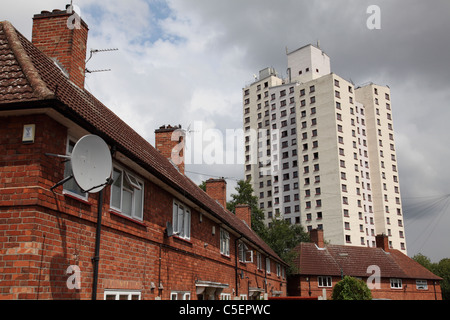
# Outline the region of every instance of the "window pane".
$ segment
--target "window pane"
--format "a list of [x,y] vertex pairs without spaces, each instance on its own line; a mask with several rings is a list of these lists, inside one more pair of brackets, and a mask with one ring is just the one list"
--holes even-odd
[[184,237],[189,238],[190,238],[190,211],[186,209],[184,215]]
[[143,209],[142,205],[143,203],[143,186],[140,182],[139,184],[141,188],[139,190],[137,189],[134,190],[134,199],[135,203],[134,208],[134,216],[137,218],[142,219],[143,217]]
[[[77,185],[76,181],[72,178],[63,185],[65,190],[83,197],[86,197],[87,195],[86,193],[82,192],[81,188]],[[72,166],[70,161],[66,161],[65,164],[64,176],[65,178],[70,176],[71,174],[72,176]],[[68,150],[67,155],[71,155],[74,147],[76,143],[70,140],[69,141]]]
[[115,169],[113,171],[113,179],[114,181],[111,190],[111,205],[116,208],[120,210],[121,208],[121,199],[122,179],[122,172]]
[[178,232],[178,206],[175,202],[173,205],[173,221],[172,226],[173,224],[173,230],[174,232]]
[[178,230],[180,237],[184,237],[184,208],[181,206],[179,206],[178,211]]
[[123,192],[123,198],[122,209],[122,213],[127,215],[130,216],[131,216],[132,210],[132,192],[128,190],[124,189]]

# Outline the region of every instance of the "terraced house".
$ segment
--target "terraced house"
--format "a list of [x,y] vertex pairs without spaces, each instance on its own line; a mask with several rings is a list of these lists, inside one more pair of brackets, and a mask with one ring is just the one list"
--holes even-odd
[[[238,206],[236,215],[226,210],[225,180],[208,180],[206,193],[185,175],[183,165],[177,166],[168,159],[175,142],[168,139],[178,127],[164,126],[156,130],[156,149],[84,88],[84,80],[88,26],[82,19],[77,28],[68,28],[67,21],[72,15],[66,10],[42,11],[34,16],[32,42],[28,40],[7,21],[0,21],[0,299],[252,299],[286,295],[285,263],[252,231],[249,207]],[[70,162],[46,154],[69,155],[78,140],[89,133],[101,137],[110,148],[113,160],[112,183],[103,190],[103,200],[96,194],[85,193],[73,180],[57,185],[72,172]],[[93,277],[94,246],[99,211],[102,215],[98,278]]]

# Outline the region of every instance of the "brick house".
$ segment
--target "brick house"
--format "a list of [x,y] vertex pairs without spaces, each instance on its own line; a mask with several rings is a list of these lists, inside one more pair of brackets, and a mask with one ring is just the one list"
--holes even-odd
[[[84,78],[88,27],[82,19],[78,28],[68,28],[67,21],[73,15],[65,10],[44,11],[34,16],[32,43],[6,21],[0,23],[0,299],[170,299],[251,299],[286,295],[286,264],[251,229],[250,212],[248,206],[238,206],[236,216],[225,209],[226,190],[224,179],[208,180],[206,193],[184,175],[184,165],[170,160],[172,149],[183,140],[166,139],[180,128],[167,126],[156,129],[156,149],[84,88]],[[108,144],[113,157],[112,183],[100,193],[84,193],[72,179],[61,185],[56,185],[71,173],[70,162],[46,154],[69,155],[78,140],[88,134],[98,135]],[[98,215],[101,211],[101,234],[97,286],[94,294],[93,262]],[[168,222],[173,227],[173,234],[168,233]]]
[[298,273],[289,277],[288,282],[288,295],[305,297],[314,296],[330,299],[334,285],[346,275],[361,279],[366,282],[371,290],[373,299],[410,300],[442,300],[440,282],[441,278],[437,276],[398,250],[393,249],[389,247],[388,237],[384,235],[377,235],[376,240],[377,248],[325,244],[323,238],[323,230],[314,229],[310,233],[312,243],[302,243],[295,248],[298,254],[296,261]]

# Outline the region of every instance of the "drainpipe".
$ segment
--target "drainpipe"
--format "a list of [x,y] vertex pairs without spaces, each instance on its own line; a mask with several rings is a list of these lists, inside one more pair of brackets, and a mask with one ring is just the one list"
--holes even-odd
[[235,283],[236,291],[236,295],[237,297],[239,292],[238,287],[238,249],[237,244],[239,240],[244,236],[242,234],[240,237],[235,239]]
[[99,191],[98,202],[98,213],[97,222],[96,235],[95,250],[94,257],[92,258],[94,265],[93,283],[92,292],[92,300],[96,300],[97,298],[97,293],[98,271],[98,267],[100,258],[99,255],[100,246],[101,226],[102,215],[103,197],[103,189]]

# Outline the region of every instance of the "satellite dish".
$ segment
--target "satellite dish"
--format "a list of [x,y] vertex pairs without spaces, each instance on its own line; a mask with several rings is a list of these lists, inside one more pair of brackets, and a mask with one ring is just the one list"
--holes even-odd
[[112,160],[110,151],[103,139],[95,135],[86,135],[79,140],[74,147],[71,158],[72,170],[74,179],[81,189],[87,192],[94,193],[101,191],[110,181],[112,170]]

